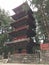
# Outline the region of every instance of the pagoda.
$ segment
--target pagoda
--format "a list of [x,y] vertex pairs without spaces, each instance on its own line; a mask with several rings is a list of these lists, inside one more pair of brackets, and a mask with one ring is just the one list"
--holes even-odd
[[13,31],[8,33],[10,40],[9,42],[5,42],[5,43],[9,48],[10,50],[13,49],[12,54],[23,54],[21,53],[26,54],[30,54],[34,52],[35,50],[32,49],[34,48],[38,45],[34,42],[33,38],[35,38],[36,34],[36,24],[34,16],[33,18],[33,13],[28,4],[26,3],[28,2],[24,2],[23,4],[13,9],[13,11],[16,13],[12,16],[11,16],[15,21],[16,22],[12,22],[11,25],[13,29]]

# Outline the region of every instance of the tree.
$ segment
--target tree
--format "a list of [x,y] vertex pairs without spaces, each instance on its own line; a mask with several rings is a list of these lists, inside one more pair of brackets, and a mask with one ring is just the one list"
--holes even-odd
[[[49,0],[31,0],[33,1],[29,0],[33,8],[34,8],[37,7],[38,11],[36,12],[34,12],[37,24],[37,32],[36,39],[40,40],[39,39],[45,40],[43,41],[45,42],[49,42],[49,17],[48,19],[49,15],[49,7],[48,9],[49,4]],[[34,6],[35,7],[33,7],[33,6]]]
[[4,9],[2,9],[4,10],[0,9],[0,51],[1,49],[0,55],[4,50],[5,52],[5,48],[4,45],[5,47],[4,42],[7,41],[8,37],[6,36],[8,35],[7,32],[11,30],[10,28],[11,26],[10,25],[11,21],[12,23],[13,21],[9,15],[9,13],[7,11],[6,13]]

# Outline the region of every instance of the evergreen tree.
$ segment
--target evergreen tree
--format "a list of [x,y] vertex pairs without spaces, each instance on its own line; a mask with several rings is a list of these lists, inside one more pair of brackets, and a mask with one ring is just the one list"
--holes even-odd
[[[0,55],[4,50],[5,52],[6,45],[5,47],[5,43],[4,45],[5,41],[7,41],[8,37],[7,36],[8,34],[7,33],[10,29],[10,23],[13,21],[9,15],[9,13],[7,11],[6,13],[4,9],[0,9]],[[6,50],[6,52],[7,52],[7,51]]]
[[[49,15],[49,0],[27,0],[30,1],[31,6],[34,8],[37,7],[38,11],[36,12],[34,12],[37,24],[37,28],[36,29],[37,32],[36,39],[39,43],[41,39],[42,40],[45,42],[49,42],[49,17],[48,19]],[[33,6],[34,6],[35,7],[33,7]]]

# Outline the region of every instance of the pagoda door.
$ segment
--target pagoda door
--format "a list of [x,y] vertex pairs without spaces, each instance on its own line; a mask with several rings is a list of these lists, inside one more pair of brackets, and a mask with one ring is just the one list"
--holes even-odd
[[18,51],[18,53],[21,53],[22,49],[23,48],[19,48]]

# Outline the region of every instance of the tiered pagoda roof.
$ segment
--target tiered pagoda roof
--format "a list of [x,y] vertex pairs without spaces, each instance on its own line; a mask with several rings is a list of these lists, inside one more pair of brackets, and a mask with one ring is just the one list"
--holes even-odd
[[17,7],[12,10],[17,14],[19,14],[24,11],[24,13],[27,9],[27,11],[30,10],[30,7],[29,7],[27,2],[24,2],[24,3]]
[[36,23],[34,17],[33,18],[31,14],[31,16],[27,15],[17,20],[16,21],[16,22],[11,23],[11,27],[12,26],[16,28],[23,25],[28,25],[28,23],[31,27],[32,25],[32,28],[36,28]]

